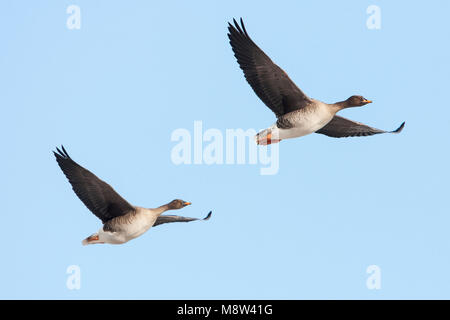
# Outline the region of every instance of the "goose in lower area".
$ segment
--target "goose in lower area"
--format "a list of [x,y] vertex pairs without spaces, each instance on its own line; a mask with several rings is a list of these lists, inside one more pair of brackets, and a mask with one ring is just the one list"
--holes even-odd
[[240,26],[234,18],[234,25],[228,24],[228,35],[232,49],[247,81],[261,100],[275,113],[277,120],[271,127],[260,132],[255,136],[258,144],[265,145],[278,142],[284,139],[299,137],[315,132],[332,137],[366,136],[384,133],[400,133],[406,123],[404,121],[395,131],[386,131],[373,128],[363,124],[336,115],[337,112],[343,109],[353,107],[360,107],[372,102],[359,95],[352,96],[345,101],[329,104],[310,98],[299,89],[283,70],[274,63],[253,41],[248,34],[241,17]]
[[[71,184],[74,191],[79,198],[93,214],[97,216],[103,223],[103,227],[97,232],[82,241],[83,245],[100,243],[121,244],[140,236],[153,226],[174,222],[187,222],[201,219],[170,215],[162,215],[165,211],[180,209],[192,203],[177,199],[169,203],[153,209],[144,208],[131,205],[124,199],[108,184],[100,179],[92,173],[72,160],[62,145],[62,151],[58,148],[54,153],[57,162],[65,175]],[[203,220],[208,220],[211,215],[210,211]]]

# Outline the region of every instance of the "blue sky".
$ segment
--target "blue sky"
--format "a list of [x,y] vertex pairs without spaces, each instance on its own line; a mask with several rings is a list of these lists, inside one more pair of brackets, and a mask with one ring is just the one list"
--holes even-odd
[[[0,53],[1,157],[2,230],[1,238],[0,298],[53,299],[217,299],[221,298],[266,299],[338,299],[450,298],[450,243],[448,202],[450,115],[448,92],[450,70],[448,14],[450,3],[442,0],[412,4],[408,1],[241,1],[73,1],[2,1],[0,5],[0,32],[3,43]],[[317,135],[280,142],[280,169],[277,175],[261,176],[257,165],[175,165],[171,160],[171,133],[178,128],[193,130],[194,120],[202,121],[204,129],[253,128],[260,129],[271,125],[275,117],[252,92],[234,58],[227,37],[227,22],[241,15],[252,38],[309,96],[331,103],[359,93],[375,103],[342,112],[344,116],[383,129],[393,130],[403,121],[408,122],[401,135],[382,135],[365,138],[335,139]],[[122,246],[81,246],[81,241],[102,225],[75,196],[50,151],[62,143],[74,159],[112,185],[124,197],[136,206],[155,207],[179,197],[194,204],[175,213],[200,218],[213,209],[211,221],[161,226]],[[381,271],[381,290],[368,290],[366,267],[377,264]],[[74,4],[81,8],[81,29],[68,30],[66,7]],[[376,4],[381,10],[381,30],[368,30],[366,8]],[[69,290],[66,285],[69,265],[79,265],[81,272],[81,289]]]

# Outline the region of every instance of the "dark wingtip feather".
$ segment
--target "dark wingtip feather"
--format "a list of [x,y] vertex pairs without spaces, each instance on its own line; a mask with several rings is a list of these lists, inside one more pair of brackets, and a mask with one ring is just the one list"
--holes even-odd
[[238,27],[236,29],[236,25],[237,27],[238,25],[235,19],[233,17],[233,21],[235,25],[235,26],[229,22],[228,23],[228,32],[229,30],[228,36],[230,37],[234,34],[238,34],[240,33]]
[[245,34],[244,33],[240,26],[238,22],[233,18],[234,23],[236,28],[241,35]]
[[72,160],[66,150],[63,145],[61,145],[61,149],[57,147],[56,146],[56,151],[58,152],[53,151],[54,154],[57,160],[62,160],[60,159],[68,160]]
[[240,19],[240,20],[243,31],[246,36],[248,36],[248,34],[245,27],[242,16]]
[[406,122],[403,122],[397,129],[391,132],[392,133],[396,133],[396,134],[401,132],[402,131],[404,127]]
[[59,158],[65,158],[65,156],[63,152],[57,147],[56,148],[56,149],[58,153]]
[[69,159],[71,159],[69,155],[65,149],[63,145],[61,145],[61,147],[63,151],[65,156]]
[[212,214],[212,211],[210,211],[206,217],[202,219],[205,220],[209,220]]

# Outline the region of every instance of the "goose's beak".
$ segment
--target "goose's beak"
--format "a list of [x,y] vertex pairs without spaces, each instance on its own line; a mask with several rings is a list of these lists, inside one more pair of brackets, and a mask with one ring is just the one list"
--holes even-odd
[[184,202],[184,206],[190,205],[193,203],[189,202]]
[[364,100],[364,103],[368,104],[373,102],[374,101],[368,100]]

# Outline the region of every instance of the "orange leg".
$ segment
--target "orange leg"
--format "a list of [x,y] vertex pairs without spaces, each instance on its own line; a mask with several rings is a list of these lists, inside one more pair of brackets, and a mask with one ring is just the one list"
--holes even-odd
[[99,240],[99,236],[97,235],[93,236],[91,236],[87,238],[87,240],[88,242],[97,241]]
[[268,145],[278,143],[283,139],[272,139],[272,134],[270,133],[268,133],[264,138],[260,139],[257,140],[257,144],[260,145]]

